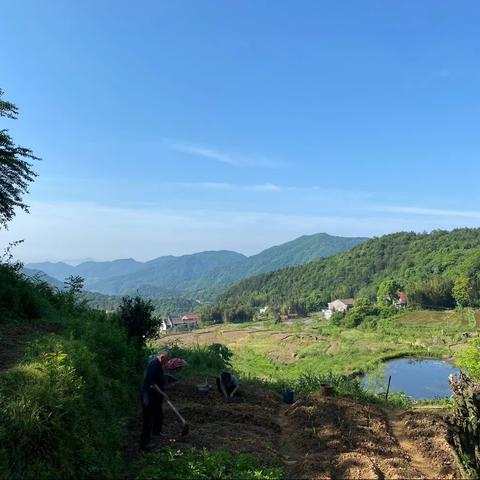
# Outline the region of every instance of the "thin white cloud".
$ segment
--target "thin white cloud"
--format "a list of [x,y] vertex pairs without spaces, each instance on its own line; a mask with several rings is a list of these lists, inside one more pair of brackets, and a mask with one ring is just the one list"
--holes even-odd
[[218,182],[173,182],[171,185],[183,188],[194,189],[217,190],[237,190],[261,192],[277,192],[290,189],[290,187],[282,187],[271,183],[247,185]]
[[285,163],[271,159],[263,155],[255,154],[246,155],[237,153],[227,152],[218,149],[192,143],[168,139],[164,139],[163,142],[169,149],[205,159],[223,163],[236,167],[251,167],[272,168],[274,169],[286,167]]
[[170,185],[181,188],[194,189],[217,190],[230,190],[234,187],[232,184],[219,182],[171,182]]
[[269,183],[265,183],[267,184],[250,185],[245,187],[246,190],[256,191],[263,192],[276,192],[287,189],[288,187],[287,188],[283,188],[277,185]]
[[165,185],[181,188],[191,189],[235,191],[244,191],[272,193],[284,193],[307,194],[311,197],[314,196],[323,199],[329,198],[330,199],[335,198],[340,199],[343,205],[347,201],[356,201],[354,202],[364,201],[372,197],[371,192],[358,191],[349,189],[347,190],[328,188],[316,185],[297,186],[293,185],[280,185],[268,182],[256,184],[238,184],[223,182],[167,182]]
[[383,206],[374,208],[375,211],[380,211],[385,212],[407,214],[430,216],[454,217],[471,218],[480,218],[480,211],[462,210],[439,209],[425,208],[414,207],[394,206]]

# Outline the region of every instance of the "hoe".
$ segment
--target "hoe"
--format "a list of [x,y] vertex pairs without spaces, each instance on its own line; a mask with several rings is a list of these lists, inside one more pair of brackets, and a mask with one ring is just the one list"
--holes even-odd
[[189,426],[186,421],[176,408],[169,399],[166,394],[159,389],[155,384],[152,388],[157,391],[160,395],[162,395],[167,403],[171,409],[176,415],[178,417],[182,424],[182,430],[181,434],[182,436],[186,436],[189,432]]
[[167,403],[171,409],[176,415],[178,417],[182,424],[182,430],[181,434],[182,436],[186,436],[189,432],[189,426],[186,421],[183,417],[178,411],[168,398],[164,397]]

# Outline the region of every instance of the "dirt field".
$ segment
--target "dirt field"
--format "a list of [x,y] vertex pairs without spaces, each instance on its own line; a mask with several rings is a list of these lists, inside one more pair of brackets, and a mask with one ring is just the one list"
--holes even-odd
[[[290,479],[331,479],[335,478],[364,479],[461,478],[452,452],[446,440],[446,425],[441,413],[408,411],[403,413],[387,413],[375,406],[363,405],[351,400],[317,396],[309,399],[300,399],[291,407],[283,404],[275,393],[248,385],[242,386],[239,396],[227,404],[214,388],[207,395],[196,392],[195,382],[183,380],[170,389],[170,397],[190,423],[190,434],[184,438],[180,437],[180,425],[165,405],[166,421],[165,430],[170,438],[158,446],[193,447],[215,449],[226,448],[235,452],[247,452],[262,458],[272,458],[282,462]],[[138,436],[140,427],[140,415],[132,427],[132,434]],[[132,455],[133,444],[128,446]]]

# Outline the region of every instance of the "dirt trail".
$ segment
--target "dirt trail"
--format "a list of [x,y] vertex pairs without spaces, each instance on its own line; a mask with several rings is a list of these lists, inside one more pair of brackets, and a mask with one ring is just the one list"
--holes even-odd
[[409,437],[406,425],[401,416],[401,412],[388,412],[387,416],[393,435],[398,442],[400,447],[406,452],[410,460],[410,465],[421,474],[418,478],[442,478],[442,473],[432,464],[431,460],[426,459],[419,451],[417,443],[415,442]]
[[305,452],[298,447],[297,443],[293,441],[295,427],[287,415],[290,406],[285,405],[281,405],[278,412],[277,420],[281,430],[278,442],[279,451],[286,473],[286,479],[295,478],[298,462],[302,460],[305,456]]

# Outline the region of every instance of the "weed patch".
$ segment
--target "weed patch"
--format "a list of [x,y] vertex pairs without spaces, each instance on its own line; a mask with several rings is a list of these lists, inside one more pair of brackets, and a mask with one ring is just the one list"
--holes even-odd
[[145,455],[135,466],[136,471],[135,478],[139,480],[148,480],[152,479],[161,480],[201,480],[205,479],[240,480],[280,480],[284,478],[282,469],[277,466],[261,464],[248,454],[233,454],[224,450],[209,451],[205,449],[201,450],[194,449],[184,450],[168,448],[160,452]]

